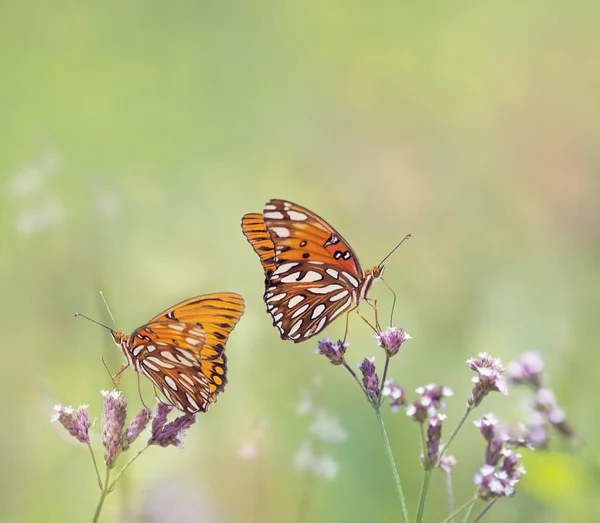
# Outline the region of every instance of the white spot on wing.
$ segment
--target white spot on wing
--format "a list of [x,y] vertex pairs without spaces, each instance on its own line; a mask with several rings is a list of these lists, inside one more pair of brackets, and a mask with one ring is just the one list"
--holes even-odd
[[288,229],[284,227],[272,227],[271,226],[270,231],[274,232],[278,237],[283,238],[289,237],[290,233],[289,229]]
[[190,337],[186,337],[185,340],[188,343],[193,346],[195,346],[201,343],[201,340],[199,339]]
[[167,384],[172,390],[177,391],[178,389],[176,382],[169,376],[167,374],[164,378]]
[[285,298],[286,294],[287,293],[283,293],[275,295],[268,299],[269,302],[275,302]]
[[171,369],[175,366],[171,364],[166,362],[165,361],[153,356],[152,356],[145,358],[145,362],[151,361],[154,364],[164,368]]
[[186,397],[189,403],[194,409],[194,410],[198,410],[199,408],[198,404],[196,402],[190,394],[186,393]]
[[353,276],[347,272],[346,271],[342,271],[342,273],[346,278],[354,287],[358,287],[359,285],[359,281]]
[[289,332],[288,335],[290,337],[298,331],[301,326],[303,322],[303,320],[298,320],[292,327]]
[[281,312],[279,313],[273,317],[274,321],[277,322],[283,317],[283,313]]
[[270,210],[274,210],[278,208],[273,204],[266,204],[264,208],[265,211]]
[[154,365],[146,359],[141,362],[142,364],[142,369],[148,376],[147,372],[145,372],[144,366],[155,372],[160,372],[160,369]]
[[328,285],[323,287],[319,287],[309,288],[308,290],[314,294],[328,294],[343,288],[343,286],[339,284],[330,284]]
[[322,275],[315,271],[309,271],[311,270],[307,271],[304,277],[300,280],[299,281],[307,283],[310,283],[320,281],[324,278],[323,277]]
[[294,307],[303,301],[306,298],[302,295],[298,295],[291,298],[288,303],[288,308],[292,308]]
[[315,330],[314,331],[315,334],[319,332],[320,332],[327,322],[327,316],[324,316],[319,322]]
[[284,216],[281,212],[277,211],[271,211],[267,212],[264,212],[263,215],[264,218],[273,219],[282,219],[285,217]]
[[312,312],[311,317],[313,320],[320,316],[324,311],[326,308],[327,307],[323,304],[318,304]]
[[352,301],[351,298],[349,298],[344,305],[341,306],[338,310],[333,313],[330,319],[331,320],[332,320],[336,317],[342,312],[350,306]]
[[132,352],[133,356],[136,357],[140,354],[145,347],[144,345],[140,345],[136,347],[135,347]]
[[181,332],[185,330],[185,325],[181,323],[168,323],[168,328],[169,328],[176,331]]
[[307,219],[307,215],[304,214],[296,211],[291,211],[291,209],[288,213],[289,218],[294,221],[303,221]]
[[274,270],[273,275],[277,275],[282,274],[287,272],[291,269],[298,265],[298,263],[296,262],[287,262],[289,263],[284,263],[277,267],[275,271]]
[[179,360],[169,351],[161,351],[161,353],[160,353],[162,358],[169,360],[176,363],[179,363]]
[[296,279],[301,275],[300,271],[297,271],[281,279],[282,284],[283,283],[293,283],[299,280]]
[[339,272],[336,270],[331,268],[327,268],[326,270],[327,274],[328,274],[335,279],[338,279],[339,275]]
[[303,314],[310,306],[310,305],[311,304],[307,303],[301,307],[296,311],[292,314],[291,318],[293,319]]
[[329,298],[329,301],[336,302],[334,301],[338,301],[348,295],[348,291],[346,290],[343,291]]

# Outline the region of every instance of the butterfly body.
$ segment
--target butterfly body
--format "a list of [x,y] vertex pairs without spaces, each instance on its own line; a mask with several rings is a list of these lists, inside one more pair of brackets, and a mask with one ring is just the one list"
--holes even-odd
[[323,219],[308,209],[288,201],[273,199],[266,204],[262,214],[254,213],[246,214],[242,220],[243,232],[261,259],[265,276],[265,291],[264,298],[267,309],[283,339],[300,342],[314,336],[345,311],[357,307],[368,295],[374,282],[381,278],[384,267],[375,267],[370,270],[363,270],[355,253],[341,235]]
[[137,372],[145,375],[158,387],[170,403],[180,410],[192,413],[200,411],[205,412],[227,383],[225,345],[229,335],[243,314],[244,306],[242,297],[233,293],[218,293],[195,297],[180,303],[161,313],[128,335],[116,330],[110,330],[115,343],[120,346],[128,364]]

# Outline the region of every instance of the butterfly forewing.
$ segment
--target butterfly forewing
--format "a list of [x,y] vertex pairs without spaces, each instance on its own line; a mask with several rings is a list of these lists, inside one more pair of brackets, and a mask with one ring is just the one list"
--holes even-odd
[[266,203],[262,216],[254,213],[245,215],[242,221],[243,232],[261,259],[266,277],[266,288],[264,298],[269,312],[283,339],[289,339],[295,342],[303,341],[318,333],[343,312],[354,304],[358,304],[360,294],[357,290],[364,282],[365,275],[354,252],[340,234],[324,220],[306,208],[283,200],[273,199]]
[[189,299],[166,310],[135,331],[125,342],[126,357],[133,363],[135,369],[145,374],[164,394],[169,402],[181,410],[190,412],[205,411],[225,386],[227,369],[226,365],[225,346],[229,335],[243,313],[244,305],[241,296],[231,293],[219,293]]

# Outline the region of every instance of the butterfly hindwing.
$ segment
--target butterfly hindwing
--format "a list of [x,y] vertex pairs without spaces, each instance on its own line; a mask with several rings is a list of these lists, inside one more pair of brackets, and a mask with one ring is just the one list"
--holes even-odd
[[124,349],[129,351],[129,358],[137,370],[145,374],[164,394],[171,403],[181,410],[189,412],[205,411],[227,384],[225,347],[229,334],[239,320],[244,310],[243,299],[239,295],[232,293],[218,293],[189,299],[166,310],[132,333],[126,341]]

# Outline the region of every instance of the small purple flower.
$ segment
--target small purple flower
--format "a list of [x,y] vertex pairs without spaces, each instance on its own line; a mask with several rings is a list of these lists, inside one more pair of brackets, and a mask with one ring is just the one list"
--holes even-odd
[[129,449],[130,445],[134,442],[147,426],[151,418],[151,411],[145,407],[134,419],[131,423],[128,428],[123,434],[121,444],[122,450],[125,451]]
[[75,438],[82,443],[86,444],[90,443],[88,431],[91,424],[88,414],[88,405],[83,405],[78,407],[75,412],[75,416],[73,416],[73,408],[69,406],[67,407],[62,407],[61,405],[57,405],[53,408],[58,412],[51,417],[51,422],[55,422],[57,421]]
[[392,380],[386,380],[382,389],[382,396],[389,397],[389,402],[392,412],[395,413],[399,411],[400,405],[405,405],[405,396],[404,389],[397,383]]
[[[162,408],[160,413],[158,408],[156,415],[152,425],[152,435],[148,442],[148,445],[156,445],[164,447],[171,445],[176,446],[181,448],[183,439],[185,436],[185,431],[196,422],[196,415],[188,413],[178,417],[172,422],[166,424],[163,422],[154,423],[161,414],[161,417],[164,410]],[[159,407],[163,404],[160,402]],[[164,415],[166,420],[166,413]]]
[[318,347],[316,352],[323,355],[334,365],[342,365],[344,362],[344,356],[349,344],[339,340],[335,343],[331,342],[328,336],[318,342]]
[[363,376],[363,385],[370,399],[374,401],[379,398],[379,381],[374,364],[374,358],[365,358],[359,366],[359,368]]
[[537,390],[541,385],[541,375],[543,368],[543,362],[538,352],[534,351],[529,351],[522,354],[521,355],[518,360],[510,362],[507,366],[506,371],[509,381],[516,384],[530,384]]
[[486,441],[490,442],[494,436],[496,427],[499,422],[498,418],[493,414],[486,414],[480,419],[475,421],[474,425],[479,428]]
[[426,442],[427,440],[427,445],[428,463],[429,467],[433,467],[436,463],[439,456],[440,443],[441,439],[442,423],[446,416],[443,414],[436,414],[431,417],[428,424]]
[[402,329],[394,327],[389,327],[385,332],[378,332],[375,336],[380,347],[384,349],[388,356],[391,357],[398,353],[400,346],[412,337]]
[[446,405],[442,398],[454,395],[452,389],[441,385],[429,384],[425,386],[417,388],[416,391],[421,397],[416,400],[406,408],[406,414],[414,420],[419,422],[423,422],[429,417],[433,416],[441,409],[445,409]]
[[479,353],[477,358],[470,358],[467,362],[472,370],[477,371],[477,376],[472,379],[475,384],[468,398],[468,404],[471,409],[478,406],[486,395],[493,391],[497,391],[506,394],[507,392],[503,376],[504,372],[504,368],[501,363],[500,359],[494,358],[485,353]]
[[174,407],[159,401],[158,405],[153,417],[151,430],[152,434],[158,433],[167,421],[168,414],[172,411]]
[[101,391],[104,396],[104,406],[102,426],[103,433],[101,438],[106,449],[105,456],[105,461],[108,468],[113,468],[121,451],[121,439],[126,418],[127,406],[127,399],[117,390],[108,391]]

